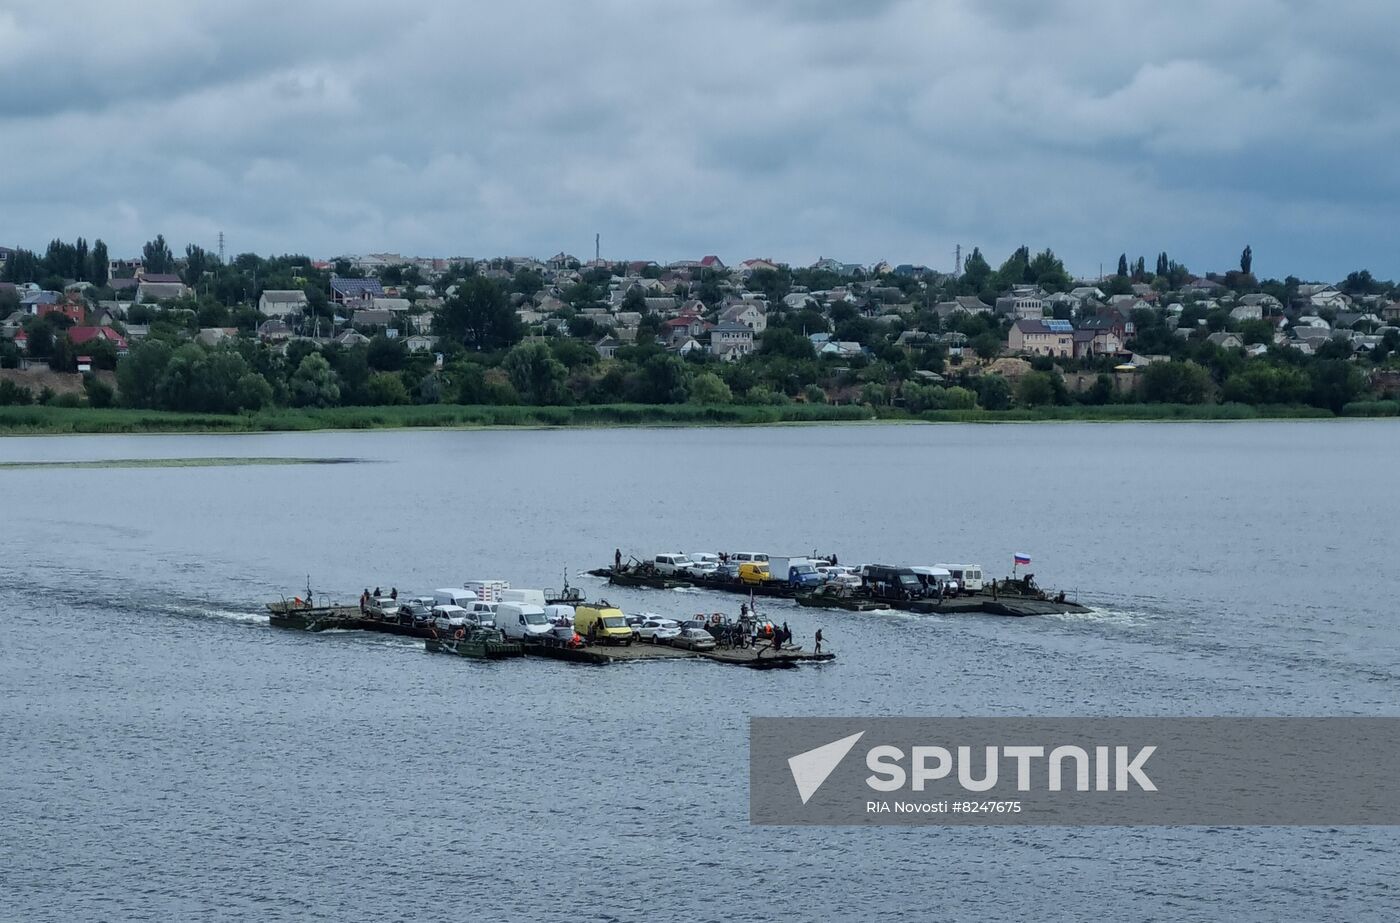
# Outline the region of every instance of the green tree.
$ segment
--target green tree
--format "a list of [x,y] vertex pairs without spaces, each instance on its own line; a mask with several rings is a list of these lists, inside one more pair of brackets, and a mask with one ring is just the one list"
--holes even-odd
[[992,274],[992,269],[978,247],[974,247],[971,253],[964,262],[961,280],[964,289],[976,293],[981,292],[986,286]]
[[155,408],[157,404],[157,387],[167,365],[173,354],[172,347],[163,340],[147,339],[132,346],[127,356],[121,359],[117,366],[117,381],[122,402],[128,406],[139,408]]
[[408,393],[399,375],[387,372],[376,372],[370,376],[367,386],[367,396],[370,403],[377,406],[406,404],[410,402]]
[[403,340],[396,338],[389,338],[381,334],[373,337],[368,345],[366,359],[369,367],[377,371],[392,372],[402,370],[408,358],[407,348]]
[[1121,253],[1118,262],[1116,275],[1121,278],[1125,278],[1129,276],[1129,270],[1128,261],[1125,253]]
[[290,382],[290,394],[293,405],[305,407],[326,407],[335,405],[340,401],[341,390],[336,376],[326,359],[317,353],[312,353],[302,359]]
[[1005,410],[1011,406],[1012,390],[1010,383],[1002,376],[997,374],[982,375],[977,381],[977,391],[978,401],[984,409],[996,411]]
[[255,411],[272,406],[274,399],[273,388],[263,376],[257,372],[249,371],[242,375],[237,382],[235,392],[235,403],[240,410]]
[[1142,373],[1142,395],[1147,402],[1162,403],[1198,404],[1205,402],[1210,388],[1210,377],[1205,368],[1194,362],[1173,360],[1166,362],[1153,362]]
[[183,282],[192,288],[198,285],[203,279],[205,273],[213,268],[213,261],[203,248],[195,244],[186,244],[186,265],[182,275]]
[[728,404],[732,402],[733,396],[730,388],[719,376],[712,372],[702,372],[692,378],[689,390],[689,398],[692,403],[703,404]]
[[162,235],[158,234],[155,239],[146,243],[143,247],[143,265],[146,272],[159,274],[170,273],[174,268],[174,255]]
[[1067,291],[1071,285],[1071,279],[1061,260],[1055,255],[1051,249],[1047,248],[1030,260],[1027,270],[1030,280],[1048,291]]
[[1252,247],[1247,245],[1241,253],[1240,262],[1240,270],[1243,275],[1247,276],[1252,275]]
[[758,353],[763,356],[780,356],[792,359],[810,359],[816,354],[811,340],[787,327],[769,326],[760,337]]
[[1365,387],[1364,377],[1355,364],[1343,359],[1317,359],[1308,368],[1310,383],[1309,402],[1315,406],[1327,408],[1339,414],[1346,404],[1358,399]]
[[492,350],[510,347],[524,337],[521,325],[503,290],[492,281],[480,276],[473,276],[461,283],[456,294],[448,300],[434,318],[434,331],[440,336],[452,339],[473,350]]
[[87,280],[99,288],[105,287],[109,280],[109,272],[110,260],[107,245],[100,238],[93,243],[90,260],[91,270]]
[[1058,376],[1051,372],[1031,371],[1022,377],[1016,388],[1017,401],[1023,406],[1032,408],[1056,403],[1057,384],[1060,384]]
[[549,346],[542,342],[536,341],[515,346],[505,357],[502,366],[515,390],[524,402],[537,405],[553,405],[563,403],[565,399],[568,370],[554,355]]

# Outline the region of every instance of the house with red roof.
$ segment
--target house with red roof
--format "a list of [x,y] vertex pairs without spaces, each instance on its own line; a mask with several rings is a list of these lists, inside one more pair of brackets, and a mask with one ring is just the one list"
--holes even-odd
[[111,327],[81,326],[73,326],[66,331],[69,341],[75,346],[81,346],[95,340],[101,339],[112,343],[119,355],[126,355],[129,345],[126,338]]
[[718,256],[714,255],[706,255],[698,262],[701,268],[714,270],[720,272],[726,271],[726,266]]
[[67,301],[51,304],[38,304],[37,309],[37,316],[42,318],[50,314],[59,314],[67,318],[75,325],[83,324],[86,318],[86,308],[80,303],[75,303]]

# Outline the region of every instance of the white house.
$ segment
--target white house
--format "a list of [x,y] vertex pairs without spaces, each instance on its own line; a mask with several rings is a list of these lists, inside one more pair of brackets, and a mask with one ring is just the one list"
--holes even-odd
[[739,323],[748,327],[756,334],[762,334],[766,329],[767,322],[766,315],[762,303],[753,301],[746,301],[724,310],[720,317],[721,324],[726,323]]
[[294,314],[302,313],[308,305],[307,294],[301,290],[264,290],[260,296],[258,305],[260,313],[269,317],[284,317]]

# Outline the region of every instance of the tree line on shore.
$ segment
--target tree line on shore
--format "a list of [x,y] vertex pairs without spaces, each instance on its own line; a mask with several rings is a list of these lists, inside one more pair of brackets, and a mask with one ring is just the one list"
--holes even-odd
[[[881,277],[900,298],[923,297],[924,305],[894,324],[879,324],[850,302],[787,309],[780,299],[794,287],[836,286],[843,278],[827,270],[760,270],[747,285],[769,296],[768,326],[751,357],[724,363],[700,350],[681,357],[655,342],[662,323],[634,290],[622,307],[642,315],[635,342],[605,360],[592,344],[604,331],[582,309],[601,304],[614,268],[591,268],[563,295],[568,307],[534,329],[523,327],[509,298],[533,295],[545,284],[539,273],[522,268],[499,282],[471,267],[456,266],[433,283],[443,302],[432,317],[441,360],[429,352],[410,353],[402,339],[376,335],[363,345],[320,344],[301,338],[276,347],[246,334],[209,347],[190,340],[201,327],[232,326],[249,335],[262,318],[249,303],[262,288],[301,288],[308,293],[308,318],[330,320],[336,307],[327,301],[330,270],[315,269],[305,257],[240,255],[228,264],[192,244],[178,261],[160,236],[142,249],[147,269],[177,271],[195,288],[188,297],[161,304],[132,306],[129,322],[148,324],[149,334],[120,359],[110,343],[95,339],[81,346],[98,370],[115,370],[115,392],[101,376],[90,376],[85,395],[90,405],[228,413],[269,408],[433,404],[530,405],[851,403],[912,411],[1028,408],[1123,403],[1310,405],[1337,413],[1371,395],[1374,372],[1394,368],[1400,344],[1393,331],[1361,362],[1344,342],[1325,342],[1313,356],[1278,345],[1253,358],[1198,337],[1179,337],[1166,327],[1161,310],[1134,311],[1134,351],[1167,357],[1139,371],[1136,387],[1125,389],[1110,357],[1032,360],[1030,372],[998,375],[974,359],[953,356],[937,334],[961,333],[969,356],[996,357],[1005,341],[1007,321],[986,313],[940,315],[930,307],[935,297],[994,292],[1024,282],[1064,291],[1070,279],[1054,253],[1021,248],[995,271],[975,248],[958,278]],[[82,278],[96,286],[109,284],[105,245],[54,241],[43,256],[18,250],[5,271],[14,280]],[[53,313],[26,321],[30,355],[66,372],[76,368],[77,350],[64,334],[68,319]],[[1189,303],[1181,321],[1208,330],[1235,329],[1247,344],[1271,344],[1273,328]],[[1186,270],[1162,253],[1154,274],[1123,256],[1109,289],[1130,288],[1135,279],[1178,285]],[[683,292],[714,308],[723,300],[723,276],[705,270]],[[820,356],[808,334],[817,331],[866,347],[860,356]],[[0,403],[48,402],[59,398],[0,382]],[[1254,282],[1248,247],[1230,281],[1241,291],[1267,289],[1274,283]],[[416,266],[390,267],[380,275],[410,288],[425,281]],[[1385,288],[1367,273],[1353,273],[1346,283],[1374,293]],[[0,345],[0,364],[14,366],[19,356],[13,344]],[[931,335],[915,343],[897,342],[906,329]],[[1074,372],[1088,387],[1070,389],[1065,376]],[[1283,298],[1298,280],[1277,283]],[[339,264],[334,271],[353,276],[354,267]]]

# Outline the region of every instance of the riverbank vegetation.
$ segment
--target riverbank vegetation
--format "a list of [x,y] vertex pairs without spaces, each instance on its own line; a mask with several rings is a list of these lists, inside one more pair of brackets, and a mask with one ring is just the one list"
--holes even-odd
[[[758,261],[735,272],[718,262],[582,264],[563,255],[545,264],[517,265],[511,260],[375,267],[373,277],[345,260],[332,267],[299,257],[237,256],[229,265],[192,245],[181,260],[158,236],[143,250],[142,278],[109,278],[94,249],[55,241],[45,255],[19,253],[5,272],[20,289],[0,294],[16,301],[0,351],[0,401],[7,430],[262,430],[396,426],[729,424],[896,419],[977,421],[1248,418],[1311,415],[1390,416],[1400,385],[1400,329],[1381,321],[1400,317],[1400,288],[1357,272],[1338,288],[1254,279],[1247,248],[1238,272],[1196,278],[1161,253],[1156,274],[1121,257],[1118,274],[1097,286],[1073,286],[1055,254],[1020,248],[996,271],[975,248],[959,276],[914,267],[850,267],[824,260],[805,270]],[[1034,344],[1008,339],[1042,317],[1061,326],[1030,331]],[[122,282],[138,290],[135,304],[118,300]],[[371,285],[374,298],[349,283]]]
[[[893,408],[809,405],[764,406],[619,404],[570,407],[503,405],[380,406],[312,409],[279,409],[231,414],[189,413],[117,408],[101,409],[36,405],[0,407],[0,433],[14,435],[102,433],[233,433],[398,428],[424,428],[674,426],[724,426],[875,422],[945,423],[989,423],[1315,419],[1335,417],[1329,410],[1299,405],[1276,406],[1155,404],[1023,408],[1001,411],[977,409],[931,410],[915,413]],[[1385,401],[1348,405],[1343,417],[1400,416],[1400,402]]]

